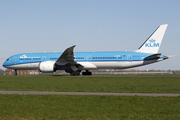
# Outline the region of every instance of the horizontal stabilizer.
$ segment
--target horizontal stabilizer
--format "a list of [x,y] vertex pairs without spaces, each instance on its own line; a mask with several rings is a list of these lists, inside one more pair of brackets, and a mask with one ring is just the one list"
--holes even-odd
[[161,56],[161,53],[156,53],[158,54],[154,54],[149,56],[143,59],[145,59],[145,60],[149,59],[153,59],[158,58]]

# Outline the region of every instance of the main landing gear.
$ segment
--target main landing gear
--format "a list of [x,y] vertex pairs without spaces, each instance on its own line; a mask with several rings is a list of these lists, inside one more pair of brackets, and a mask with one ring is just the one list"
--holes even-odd
[[80,75],[80,71],[76,70],[78,71],[71,72],[70,75],[73,76],[79,76]]
[[89,70],[86,70],[86,72],[82,72],[82,75],[92,75],[92,72],[89,72]]
[[[71,72],[70,75],[73,76],[79,76],[81,71],[77,70],[78,71]],[[92,72],[91,72],[87,70],[85,71],[87,72],[82,72],[83,77],[85,75],[92,75]]]

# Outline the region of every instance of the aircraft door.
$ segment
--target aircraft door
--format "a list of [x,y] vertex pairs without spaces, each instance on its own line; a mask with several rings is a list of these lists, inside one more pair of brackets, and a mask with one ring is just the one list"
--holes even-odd
[[132,55],[128,55],[127,57],[127,61],[131,62],[132,60]]
[[16,64],[16,57],[13,57],[12,62],[12,63]]
[[87,61],[91,61],[91,55],[88,55],[87,57]]
[[46,60],[46,56],[42,56],[42,61],[45,61]]

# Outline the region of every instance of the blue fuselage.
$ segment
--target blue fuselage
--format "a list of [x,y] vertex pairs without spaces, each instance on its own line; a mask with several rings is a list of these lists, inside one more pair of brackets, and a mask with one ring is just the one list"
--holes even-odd
[[[79,62],[77,63],[89,62],[95,65],[97,69],[98,68],[114,68],[120,69],[138,66],[140,66],[144,64],[149,64],[148,60],[149,61],[155,62],[158,60],[163,59],[163,58],[162,54],[159,58],[146,60],[145,58],[148,56],[149,56],[153,54],[145,53],[134,52],[122,51],[118,51],[116,52],[74,52],[74,61]],[[26,53],[14,55],[10,57],[4,62],[3,66],[7,68],[14,69],[38,69],[38,64],[42,62],[49,61],[57,61],[62,54],[62,52],[57,52],[59,53]],[[31,64],[32,65],[34,64],[34,68],[33,66],[27,66]],[[113,63],[117,63],[117,67],[115,64]],[[21,65],[26,65],[26,67],[24,66]],[[123,64],[125,65],[121,65],[121,63]],[[112,67],[108,67],[111,66],[112,64]],[[36,66],[35,64],[33,63],[36,63]],[[119,68],[118,66],[119,64]]]

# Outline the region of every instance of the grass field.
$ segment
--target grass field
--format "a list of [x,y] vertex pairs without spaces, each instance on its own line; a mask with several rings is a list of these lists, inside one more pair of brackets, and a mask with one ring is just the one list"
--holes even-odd
[[[180,97],[158,97],[122,96],[82,96],[60,95],[0,95],[0,120],[40,120],[82,120],[115,120],[119,119],[120,120],[124,119],[131,120],[155,120],[153,119],[160,120],[164,119],[169,120],[180,120]],[[0,76],[0,90],[29,91],[43,91],[84,92],[115,92],[138,93],[180,93],[180,77],[63,77],[51,76],[43,77],[39,76],[35,77],[4,77]]]
[[0,77],[0,90],[11,91],[51,91],[70,92],[106,92],[127,93],[180,93],[180,77],[50,77],[46,76],[48,77]]
[[119,119],[138,120],[142,119],[147,120],[151,120],[153,119],[160,120],[164,119],[169,120],[180,119],[180,97],[140,97],[136,96],[132,97],[110,96],[78,96],[56,95],[37,95],[39,96],[33,95],[0,95],[0,119],[5,119],[10,120],[8,119],[18,120],[23,119],[21,120],[29,119],[27,120],[41,119],[45,119],[49,120],[56,119],[62,119],[62,120],[66,119],[70,119],[100,120],[104,119],[106,120],[110,119],[111,120]]

